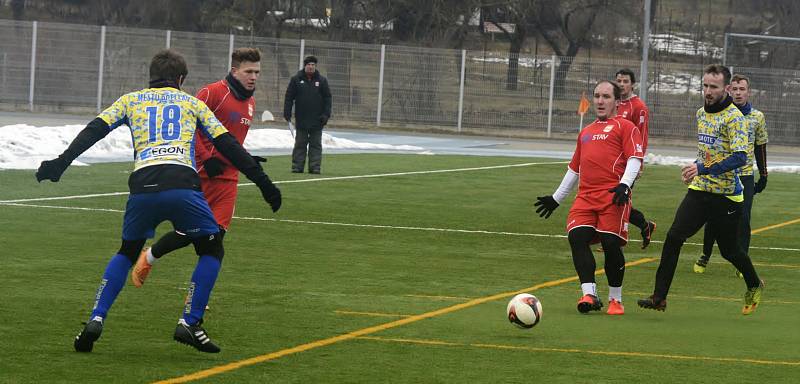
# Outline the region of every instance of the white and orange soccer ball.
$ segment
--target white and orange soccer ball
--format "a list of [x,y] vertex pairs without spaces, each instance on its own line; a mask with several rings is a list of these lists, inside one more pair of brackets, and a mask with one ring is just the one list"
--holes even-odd
[[535,326],[540,322],[542,315],[542,305],[539,299],[533,295],[526,293],[522,293],[513,297],[509,302],[507,306],[507,317],[509,321],[519,327],[527,329]]

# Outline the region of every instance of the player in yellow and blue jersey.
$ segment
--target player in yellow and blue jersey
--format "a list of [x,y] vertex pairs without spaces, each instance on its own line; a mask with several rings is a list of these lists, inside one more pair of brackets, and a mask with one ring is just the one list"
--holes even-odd
[[717,240],[722,256],[743,274],[747,286],[742,313],[748,315],[755,310],[761,299],[763,286],[749,257],[738,245],[738,227],[743,208],[743,187],[740,179],[741,167],[747,163],[748,138],[747,127],[742,112],[733,104],[733,100],[729,94],[731,74],[727,67],[720,65],[709,65],[704,69],[703,82],[704,107],[698,110],[696,116],[698,135],[698,154],[696,162],[682,168],[682,179],[689,185],[687,194],[677,209],[673,223],[667,234],[656,276],[654,293],[649,298],[638,300],[638,305],[643,308],[664,311],[667,304],[666,300],[674,275],[682,245],[706,223],[712,224],[713,232]]
[[[749,254],[749,247],[751,235],[750,219],[754,195],[763,191],[766,186],[767,180],[766,147],[768,139],[764,114],[760,111],[752,107],[749,98],[750,81],[748,77],[737,74],[732,77],[731,86],[731,94],[734,103],[744,116],[747,126],[748,140],[747,163],[741,168],[740,179],[743,185],[743,199],[744,204],[739,226],[739,244],[743,251]],[[713,234],[712,226],[707,223],[705,227],[704,235],[703,254],[693,266],[694,273],[704,273],[710,258],[716,238]],[[757,164],[760,176],[758,182],[755,182],[753,166],[755,162]],[[737,275],[742,276],[737,270]]]
[[206,135],[226,158],[260,188],[263,197],[275,213],[281,207],[281,194],[261,168],[217,119],[204,103],[179,90],[188,72],[185,59],[174,51],[164,50],[153,56],[150,67],[150,83],[148,88],[124,95],[87,125],[58,158],[42,162],[36,174],[38,182],[46,179],[57,182],[71,162],[114,129],[122,125],[130,127],[134,151],[134,170],[128,181],[130,193],[124,216],[121,247],[108,263],[99,287],[89,320],[74,341],[74,348],[80,352],[90,352],[101,334],[109,310],[125,283],[129,270],[135,262],[147,239],[154,237],[156,225],[169,220],[175,229],[191,237],[199,259],[191,279],[183,313],[175,330],[174,339],[204,352],[216,353],[221,350],[210,339],[201,325],[205,309],[220,269],[224,251],[219,228],[203,195],[195,165],[194,144],[198,134]]

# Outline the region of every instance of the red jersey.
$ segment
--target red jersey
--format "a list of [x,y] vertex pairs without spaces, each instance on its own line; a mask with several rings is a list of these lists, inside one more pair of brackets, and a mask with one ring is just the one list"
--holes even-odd
[[648,140],[649,110],[643,101],[638,96],[634,95],[627,100],[621,100],[617,108],[618,116],[625,118],[635,124],[641,133],[642,139],[643,153],[646,154]]
[[[238,100],[230,90],[225,79],[209,84],[198,91],[196,97],[206,104],[216,117],[235,138],[242,145],[249,130],[255,109],[255,100],[253,96],[245,100]],[[238,181],[239,171],[222,154],[218,153],[209,139],[203,135],[198,135],[195,146],[195,158],[201,178],[209,178],[202,164],[210,157],[216,157],[220,159],[228,166],[221,175],[215,177],[215,179]]]
[[643,158],[643,149],[640,132],[634,124],[627,120],[617,117],[606,120],[597,120],[582,129],[578,137],[576,149],[569,165],[570,169],[579,174],[579,193],[586,193],[614,188],[619,184],[627,165],[627,161],[629,157]]

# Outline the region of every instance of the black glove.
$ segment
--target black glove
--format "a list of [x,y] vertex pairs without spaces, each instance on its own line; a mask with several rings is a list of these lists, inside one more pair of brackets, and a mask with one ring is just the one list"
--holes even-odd
[[323,127],[327,124],[329,117],[325,115],[321,115],[320,118],[321,126],[323,126]]
[[291,116],[289,113],[288,115],[284,115],[284,119],[288,122],[291,122]]
[[271,206],[273,212],[277,212],[280,208],[282,203],[282,198],[280,190],[266,177],[265,177],[256,184],[259,188],[265,201]]
[[538,207],[535,212],[546,219],[550,217],[553,212],[559,205],[551,195],[546,196],[541,196],[537,197],[537,202],[533,205]]
[[208,159],[203,164],[207,174],[211,179],[222,174],[227,167],[227,166],[220,158],[212,157]]
[[761,175],[755,185],[754,190],[755,194],[761,193],[766,188],[767,182],[767,176],[765,175]]
[[63,173],[69,165],[60,155],[58,158],[51,160],[43,161],[37,171],[35,175],[38,182],[48,179],[53,182],[58,182]]
[[631,189],[625,183],[619,183],[616,187],[609,190],[610,193],[614,193],[612,200],[613,203],[619,206],[623,206],[629,201],[630,197]]

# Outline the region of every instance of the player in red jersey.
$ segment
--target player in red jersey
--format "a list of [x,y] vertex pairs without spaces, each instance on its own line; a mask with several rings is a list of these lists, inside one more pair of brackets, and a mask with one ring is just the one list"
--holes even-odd
[[582,129],[577,140],[577,146],[562,182],[553,195],[537,197],[537,212],[541,217],[548,218],[579,182],[579,191],[569,212],[567,220],[567,229],[574,265],[580,280],[583,296],[578,300],[577,309],[582,313],[599,310],[604,306],[597,295],[595,279],[596,262],[589,246],[598,242],[602,244],[605,256],[605,269],[609,286],[609,301],[608,314],[617,315],[625,314],[622,302],[622,284],[624,277],[625,263],[622,247],[627,243],[631,188],[641,167],[643,152],[640,132],[633,123],[617,116],[616,109],[621,93],[619,86],[612,81],[600,81],[594,89],[593,102],[597,119]]
[[[244,142],[252,121],[255,109],[255,100],[253,95],[261,69],[260,62],[260,50],[253,48],[238,48],[232,54],[231,69],[228,75],[223,79],[205,86],[198,91],[196,97],[205,103],[218,119],[240,144]],[[201,181],[202,191],[220,228],[219,236],[224,236],[229,226],[233,215],[238,189],[238,171],[227,158],[217,151],[206,137],[199,135],[195,145],[195,161]],[[150,248],[144,248],[131,272],[131,279],[136,287],[141,287],[148,275],[154,262],[163,255],[191,244],[189,237],[177,231],[172,231],[161,238]],[[253,156],[257,163],[266,161],[263,157]]]
[[[621,88],[621,99],[618,106],[617,111],[618,116],[625,118],[635,124],[638,128],[642,136],[643,155],[647,155],[648,138],[649,110],[646,105],[637,95],[633,94],[633,86],[636,82],[634,72],[626,67],[616,72],[615,77],[617,85]],[[656,228],[656,223],[647,220],[642,212],[631,207],[630,222],[641,230],[642,242],[642,249],[647,248],[651,241],[652,235]]]

